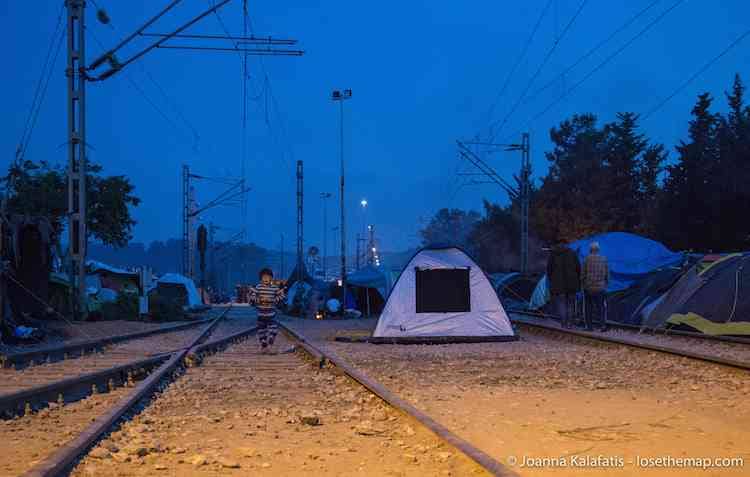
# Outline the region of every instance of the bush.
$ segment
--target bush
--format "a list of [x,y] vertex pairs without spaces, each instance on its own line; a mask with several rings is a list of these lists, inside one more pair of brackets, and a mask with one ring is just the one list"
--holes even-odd
[[119,291],[114,302],[106,302],[101,305],[101,315],[103,320],[137,320],[139,317],[139,298],[137,294],[125,291]]

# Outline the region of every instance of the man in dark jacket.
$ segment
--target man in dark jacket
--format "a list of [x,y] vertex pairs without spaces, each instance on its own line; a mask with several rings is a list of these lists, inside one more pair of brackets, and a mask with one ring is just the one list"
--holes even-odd
[[550,293],[556,312],[560,316],[562,327],[567,328],[572,328],[572,321],[575,305],[576,295],[580,287],[580,278],[581,268],[576,253],[572,250],[562,241],[558,241],[557,245],[552,249],[547,266],[547,274]]

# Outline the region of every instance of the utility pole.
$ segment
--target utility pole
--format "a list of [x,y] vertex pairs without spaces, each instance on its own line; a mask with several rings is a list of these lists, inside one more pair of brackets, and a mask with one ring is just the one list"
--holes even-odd
[[323,261],[324,277],[324,281],[327,281],[328,274],[327,273],[328,247],[327,236],[328,227],[327,222],[327,207],[328,199],[333,195],[330,193],[324,193],[326,192],[320,194],[320,196],[323,200]]
[[304,239],[303,235],[304,229],[303,198],[303,161],[298,159],[297,164],[297,247],[297,281],[302,281],[304,277],[303,269],[304,269],[303,245]]
[[[471,163],[481,171],[481,175],[487,176],[490,180],[489,182],[497,184],[506,191],[512,200],[518,200],[521,210],[521,234],[520,268],[522,274],[526,274],[528,270],[529,224],[530,193],[531,175],[530,150],[530,138],[529,133],[522,133],[522,144],[500,144],[477,142],[464,142],[458,141],[460,155]],[[484,146],[492,148],[503,147],[505,151],[522,151],[522,157],[520,174],[516,176],[517,188],[511,185],[496,173],[494,169],[486,163],[467,146],[470,145]]]
[[87,237],[86,232],[86,171],[87,161],[86,157],[85,86],[87,81],[85,58],[85,0],[66,0],[68,26],[67,50],[68,56],[66,72],[68,85],[68,216],[71,298],[71,303],[74,316],[81,319],[85,318],[87,313],[85,277]]
[[360,233],[357,233],[356,238],[356,269],[358,269],[361,267],[360,263],[360,259],[362,251],[361,250],[361,246],[362,238]]
[[190,174],[188,165],[183,165],[182,168],[182,263],[181,272],[185,277],[190,277],[191,273],[190,266],[190,257],[192,252],[190,246],[190,186]]
[[523,133],[521,146],[522,156],[522,161],[520,178],[521,200],[521,273],[525,275],[528,271],[529,228],[530,185],[531,168],[530,159],[530,140],[529,133]]
[[[169,33],[144,33],[147,29],[181,2],[177,0],[173,1],[140,27],[87,66],[85,52],[85,10],[86,0],[64,0],[67,8],[68,56],[66,74],[68,85],[68,217],[71,297],[74,316],[81,318],[86,316],[86,298],[85,275],[87,244],[86,221],[86,177],[87,159],[85,81],[102,81],[112,77],[154,49],[174,49],[200,51],[223,51],[268,56],[301,56],[304,51],[272,48],[271,45],[294,45],[297,41],[255,37],[234,37],[218,35],[182,35],[181,33],[227,4],[231,0],[221,0]],[[213,40],[232,39],[255,45],[267,45],[267,48],[227,48],[171,45],[165,44],[171,39],[185,38]],[[124,58],[117,58],[116,53],[138,36],[159,38],[154,42]],[[109,16],[101,9],[97,18],[103,23],[109,23]],[[98,75],[94,72],[106,64],[109,68]],[[183,269],[189,266],[183,255]],[[243,181],[241,188],[246,191]]]
[[344,129],[343,102],[352,97],[352,92],[350,88],[342,91],[336,90],[332,91],[332,100],[340,102],[340,165],[341,169],[340,182],[340,198],[341,220],[340,226],[341,238],[341,275],[342,297],[342,305],[345,310],[346,303],[346,246],[345,223],[345,178],[344,155]]
[[368,258],[367,263],[372,266],[375,262],[375,257],[376,249],[375,247],[374,228],[373,224],[368,226],[369,236],[369,242],[367,248],[367,254]]

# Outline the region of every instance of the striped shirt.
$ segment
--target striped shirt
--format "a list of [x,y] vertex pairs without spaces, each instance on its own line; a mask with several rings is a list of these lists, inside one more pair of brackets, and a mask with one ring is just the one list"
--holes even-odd
[[276,316],[276,305],[284,299],[284,292],[282,288],[272,283],[267,285],[263,283],[260,283],[255,287],[250,288],[250,303],[254,304],[258,314],[258,318],[263,319],[270,319]]
[[597,253],[592,253],[585,258],[582,276],[584,291],[599,292],[606,290],[609,283],[609,272],[607,258]]

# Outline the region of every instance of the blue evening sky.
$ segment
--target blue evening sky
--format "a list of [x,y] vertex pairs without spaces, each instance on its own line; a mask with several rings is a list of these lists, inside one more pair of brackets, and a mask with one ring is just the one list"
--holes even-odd
[[[249,1],[253,29],[258,34],[299,39],[304,57],[251,57],[247,163],[250,241],[276,249],[282,232],[291,245],[295,231],[295,160],[305,160],[306,245],[320,244],[322,233],[322,191],[335,193],[329,204],[329,226],[335,226],[338,218],[339,110],[329,97],[333,88],[352,88],[354,97],[344,105],[349,219],[352,236],[363,225],[360,198],[368,198],[368,221],[375,223],[382,248],[398,251],[416,243],[420,224],[441,207],[481,208],[482,198],[505,203],[506,195],[494,185],[462,186],[455,172],[472,170],[457,159],[455,140],[486,132],[487,114],[547,0],[509,1],[392,1],[370,2]],[[136,241],[176,238],[180,235],[180,169],[185,162],[196,174],[217,177],[240,174],[242,91],[240,57],[234,52],[202,53],[157,49],[116,76],[88,87],[88,137],[91,159],[104,165],[104,173],[129,175],[143,201],[136,211]],[[742,0],[686,0],[560,103],[530,124],[533,169],[537,176],[547,170],[543,152],[550,149],[548,129],[574,113],[593,112],[607,122],[619,111],[645,112],[657,104],[750,27],[750,3]],[[538,97],[532,94],[653,0],[589,0],[530,89],[530,93],[500,132],[498,140],[516,140],[526,123],[676,1],[660,1],[629,28]],[[63,1],[0,1],[0,42],[4,45],[0,147],[3,170],[13,157]],[[671,150],[684,135],[696,94],[711,91],[721,109],[735,72],[750,80],[750,38],[724,56],[642,125],[645,133]],[[65,47],[63,43],[26,158],[65,164],[66,114]],[[523,91],[554,42],[581,5],[580,0],[554,0],[532,44],[491,117],[501,122]],[[167,4],[167,0],[95,0],[111,16],[113,28],[96,23],[94,3],[88,1],[88,60],[103,51],[98,42],[110,47]],[[208,7],[210,1],[186,0],[150,31],[166,32]],[[224,208],[205,213],[203,220],[238,229],[241,223],[239,208]],[[221,17],[232,34],[242,33],[241,0],[234,0],[221,10]],[[518,153],[503,153],[487,159],[499,173],[509,179],[520,163]],[[211,14],[189,32],[224,34],[216,17]],[[221,191],[215,184],[197,185],[198,200],[205,203]],[[147,43],[140,38],[121,53],[121,59]]]

